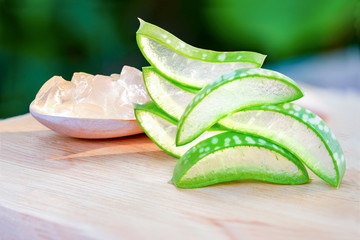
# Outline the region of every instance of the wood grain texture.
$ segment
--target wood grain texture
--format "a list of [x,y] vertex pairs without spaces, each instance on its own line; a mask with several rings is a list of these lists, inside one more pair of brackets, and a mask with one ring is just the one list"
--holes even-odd
[[347,170],[339,189],[335,189],[311,174],[313,180],[308,184],[296,186],[277,185],[252,181],[240,181],[196,189],[180,189],[169,183],[176,160],[162,151],[143,134],[130,137],[105,140],[83,140],[62,136],[43,127],[28,114],[23,116],[0,121],[0,239],[358,239],[360,235],[360,143],[359,113],[353,112],[354,108],[360,109],[360,97],[355,94],[345,94],[318,90],[318,94],[331,106],[329,114],[329,123],[342,144],[347,162]]

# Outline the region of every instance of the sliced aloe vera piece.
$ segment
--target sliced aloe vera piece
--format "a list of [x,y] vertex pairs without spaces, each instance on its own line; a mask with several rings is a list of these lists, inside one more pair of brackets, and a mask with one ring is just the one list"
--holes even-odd
[[163,111],[156,106],[152,101],[142,105],[140,104],[135,105],[135,116],[139,124],[149,138],[163,150],[173,156],[179,158],[190,148],[200,141],[223,132],[220,128],[215,128],[214,127],[212,131],[208,131],[204,133],[195,141],[189,144],[183,146],[177,147],[175,144],[175,138],[177,127],[177,120],[169,116]]
[[293,80],[279,73],[269,70],[254,68],[252,69],[239,69],[223,76],[199,91],[187,107],[180,120],[176,138],[176,145],[183,145],[189,143],[214,124],[221,119],[234,112],[248,107],[260,105],[280,103],[292,101],[298,99],[303,96],[302,92]]
[[276,145],[261,138],[239,134],[234,132],[226,132],[207,139],[199,143],[187,151],[179,160],[174,170],[172,181],[176,186],[184,188],[192,188],[201,187],[213,184],[240,179],[253,179],[282,184],[302,184],[308,182],[309,178],[306,170],[302,163],[293,155],[289,152]]
[[158,69],[165,75],[175,81],[187,86],[199,89],[204,87],[222,75],[236,69],[243,68],[261,67],[264,60],[265,56],[259,53],[242,51],[238,52],[220,52],[196,48],[187,44],[168,32],[154,25],[139,19],[140,26],[136,34],[137,43],[141,51],[150,64]]
[[338,187],[346,169],[343,152],[334,134],[323,120],[315,114],[308,110],[295,104],[289,103],[284,104],[255,107],[238,112],[218,122],[227,128],[245,133],[255,134],[264,138],[270,139],[290,151],[301,160],[317,175],[325,181],[334,186]]
[[188,91],[192,91],[190,90],[185,91],[179,86],[175,85],[159,74],[159,73],[155,68],[151,67],[143,67],[143,76],[145,84],[149,95],[152,99],[155,104],[164,111],[175,119],[179,120],[184,111],[186,107],[196,94]]

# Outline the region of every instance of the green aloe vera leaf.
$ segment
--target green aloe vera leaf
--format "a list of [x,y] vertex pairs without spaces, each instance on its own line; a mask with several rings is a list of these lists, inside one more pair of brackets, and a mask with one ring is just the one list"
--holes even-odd
[[319,177],[333,186],[338,187],[345,172],[346,166],[345,159],[341,147],[334,134],[328,126],[320,117],[308,110],[302,107],[292,103],[284,103],[286,104],[271,105],[254,107],[235,113],[230,116],[219,121],[219,124],[233,131],[254,134],[273,141],[294,154],[311,170]]
[[147,90],[149,95],[155,104],[169,115],[178,120],[179,120],[185,109],[195,95],[189,89],[185,90],[178,86],[173,83],[166,78],[161,75],[155,68],[151,67],[143,67],[143,76],[145,84]]
[[145,104],[137,104],[134,109],[136,118],[139,124],[149,138],[163,150],[169,154],[173,156],[178,158],[182,156],[187,150],[198,142],[207,138],[223,132],[224,130],[220,128],[214,127],[200,136],[197,140],[192,143],[183,146],[177,147],[175,144],[175,138],[177,127],[177,120],[168,115],[154,104],[153,102],[149,102]]
[[250,69],[239,69],[223,76],[199,91],[189,104],[186,109],[179,122],[176,138],[176,143],[178,146],[186,144],[192,141],[218,121],[236,111],[249,107],[267,104],[272,104],[288,102],[301,98],[303,95],[301,91],[294,81],[286,76],[274,71],[256,68]]
[[221,52],[202,49],[191,46],[176,37],[170,33],[154,25],[139,19],[140,26],[136,34],[136,38],[139,48],[144,56],[152,66],[156,67],[162,74],[184,86],[192,88],[201,89],[222,75],[239,68],[252,68],[261,67],[266,56],[258,53],[245,51],[231,52]]
[[193,188],[202,187],[223,182],[241,179],[253,179],[282,184],[300,184],[307,183],[309,179],[307,172],[304,166],[293,154],[269,141],[255,136],[249,136],[233,132],[226,132],[206,139],[200,142],[191,148],[179,159],[173,172],[172,183],[181,188]]

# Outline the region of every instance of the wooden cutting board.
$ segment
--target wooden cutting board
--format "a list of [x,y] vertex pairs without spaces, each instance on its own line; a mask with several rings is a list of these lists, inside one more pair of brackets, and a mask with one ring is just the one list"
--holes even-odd
[[[180,189],[169,183],[176,160],[162,151],[143,134],[135,136],[108,140],[82,140],[62,136],[47,129],[35,121],[29,114],[22,116],[0,121],[0,239],[253,239],[359,239],[360,235],[360,177],[359,130],[346,114],[353,114],[347,104],[358,104],[359,97],[346,98],[339,96],[341,104],[329,94],[328,98],[334,109],[330,119],[344,149],[348,167],[345,176],[339,189],[335,189],[313,175],[310,184],[295,186],[278,185],[251,181],[240,181],[196,189]],[[342,116],[338,116],[339,111],[343,111]]]

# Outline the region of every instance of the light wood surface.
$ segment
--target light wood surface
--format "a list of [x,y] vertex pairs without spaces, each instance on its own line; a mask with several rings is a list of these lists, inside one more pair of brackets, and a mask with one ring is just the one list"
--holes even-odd
[[328,122],[338,137],[343,147],[347,163],[347,171],[339,189],[333,188],[315,176],[310,174],[313,180],[308,184],[296,186],[277,185],[252,181],[241,181],[196,189],[180,189],[169,183],[176,159],[163,152],[144,135],[106,140],[83,140],[66,137],[47,129],[34,120],[29,114],[0,121],[0,239],[220,239],[360,239],[360,130],[359,123],[360,97],[353,93],[341,93],[318,90],[318,95],[329,105]]

